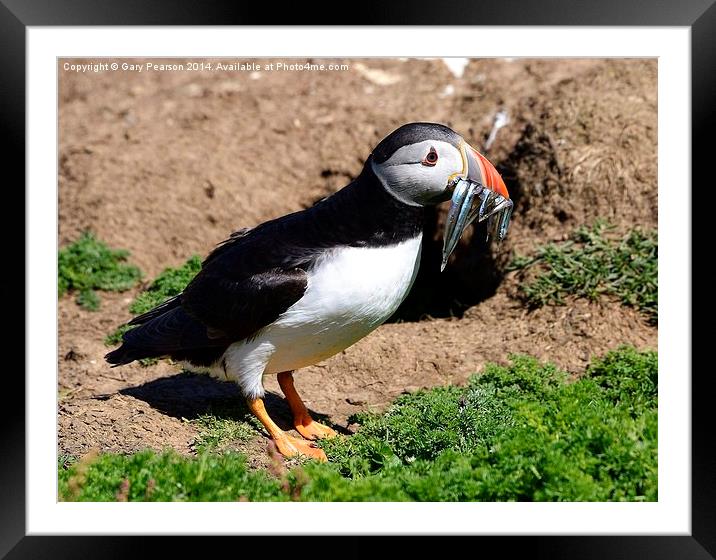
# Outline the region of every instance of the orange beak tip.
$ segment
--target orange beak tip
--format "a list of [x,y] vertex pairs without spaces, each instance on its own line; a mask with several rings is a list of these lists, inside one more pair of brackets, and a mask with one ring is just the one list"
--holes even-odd
[[508,190],[502,178],[492,163],[484,156],[476,150],[473,149],[481,164],[485,172],[485,179],[487,183],[487,187],[507,199],[510,199]]

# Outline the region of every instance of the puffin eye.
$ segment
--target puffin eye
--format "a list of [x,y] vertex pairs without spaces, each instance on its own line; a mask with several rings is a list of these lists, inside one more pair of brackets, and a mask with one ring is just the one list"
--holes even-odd
[[431,147],[430,151],[428,153],[422,161],[421,164],[428,166],[435,166],[438,160],[438,155],[434,148]]

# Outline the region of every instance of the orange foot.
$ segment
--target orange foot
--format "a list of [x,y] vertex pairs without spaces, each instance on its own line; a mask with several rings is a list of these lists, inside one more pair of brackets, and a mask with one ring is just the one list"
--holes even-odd
[[324,451],[312,443],[285,434],[274,440],[279,451],[284,457],[293,457],[297,455],[304,455],[308,457],[316,459],[321,462],[327,462],[327,457]]
[[315,421],[307,413],[305,416],[298,418],[294,418],[294,425],[296,430],[305,438],[311,440],[336,437],[337,433],[329,427]]

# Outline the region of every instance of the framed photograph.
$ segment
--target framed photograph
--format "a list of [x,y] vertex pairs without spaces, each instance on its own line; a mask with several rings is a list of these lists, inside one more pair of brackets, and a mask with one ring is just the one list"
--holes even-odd
[[537,10],[504,3],[490,7],[456,6],[427,21],[428,6],[411,17],[379,9],[357,25],[259,25],[264,15],[154,4],[141,10],[114,3],[53,6],[8,1],[0,6],[0,33],[5,74],[0,113],[11,138],[7,162],[26,162],[18,180],[26,184],[26,404],[8,425],[1,552],[9,558],[126,552],[141,535],[486,535],[509,551],[529,549],[542,557],[589,557],[711,558],[716,554],[714,464],[704,378],[691,367],[691,177],[704,166],[705,130],[713,120],[711,93],[716,10],[710,1],[644,8],[637,1],[576,7],[556,0]]

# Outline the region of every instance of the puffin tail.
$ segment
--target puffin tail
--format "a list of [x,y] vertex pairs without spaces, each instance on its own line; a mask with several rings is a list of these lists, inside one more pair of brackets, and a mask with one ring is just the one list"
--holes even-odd
[[181,304],[180,305],[180,293],[148,311],[133,318],[125,325],[134,327],[123,334],[121,346],[105,355],[104,359],[114,367],[127,364],[143,358],[158,357],[166,354],[164,347],[167,341],[161,336],[166,319],[176,316]]
[[[124,332],[121,346],[105,355],[105,360],[114,366],[123,365],[144,358],[159,358],[169,356],[183,355],[187,351],[217,347],[217,341],[207,337],[207,328],[201,323],[192,318],[179,306],[174,305],[151,311],[143,316],[140,324]],[[141,319],[135,318],[135,325]]]
[[127,364],[138,359],[145,357],[145,353],[137,350],[130,345],[123,343],[120,347],[108,353],[104,356],[105,360],[114,367]]

